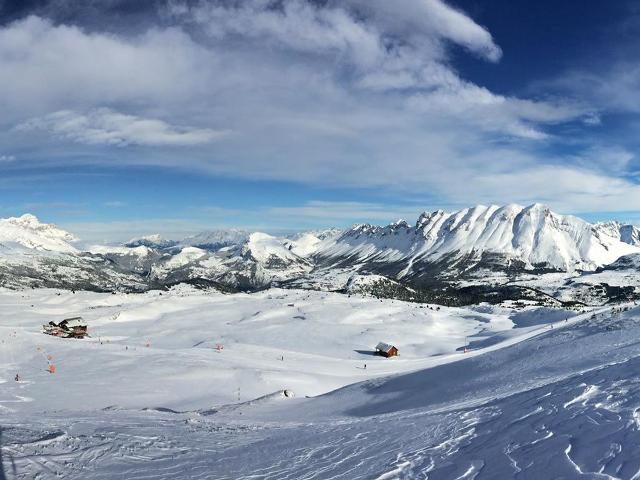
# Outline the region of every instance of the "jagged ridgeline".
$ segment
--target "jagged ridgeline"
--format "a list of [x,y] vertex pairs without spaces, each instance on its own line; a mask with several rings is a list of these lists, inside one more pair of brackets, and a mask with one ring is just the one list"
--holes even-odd
[[122,245],[84,245],[71,234],[53,225],[42,223],[32,215],[0,220],[0,286],[11,288],[47,287],[101,291],[126,291],[137,292],[185,283],[229,292],[258,290],[274,286],[339,291],[414,301],[453,304],[523,300],[545,303],[582,304],[597,301],[634,298],[638,291],[637,273],[640,265],[640,231],[635,227],[614,222],[591,224],[577,217],[560,215],[539,204],[528,206],[479,206],[450,213],[441,210],[423,213],[413,225],[399,221],[386,226],[358,225],[344,231],[334,229],[282,237],[239,230],[225,230],[206,232],[179,240],[169,240],[155,235],[134,239]]

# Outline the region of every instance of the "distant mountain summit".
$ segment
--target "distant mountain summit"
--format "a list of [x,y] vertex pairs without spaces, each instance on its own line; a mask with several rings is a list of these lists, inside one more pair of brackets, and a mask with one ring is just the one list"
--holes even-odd
[[248,241],[251,234],[251,232],[237,229],[223,229],[221,230],[215,230],[204,232],[188,237],[178,242],[182,245],[196,247],[208,250],[216,250],[225,247],[242,244]]
[[634,240],[637,230],[628,233],[628,227],[614,224],[594,225],[576,217],[556,214],[543,204],[534,204],[526,207],[512,204],[504,206],[478,206],[450,213],[440,210],[422,213],[413,227],[401,220],[384,227],[365,224],[357,225],[330,241],[322,244],[316,254],[322,265],[362,264],[374,271],[392,272],[398,278],[415,276],[447,267],[459,267],[453,271],[459,273],[461,269],[477,268],[484,265],[499,268],[539,269],[561,271],[590,271],[614,261],[621,256],[640,251]]
[[41,223],[35,215],[26,214],[19,217],[13,217],[5,219],[0,219],[0,242],[5,248],[18,249],[31,249],[41,251],[64,252],[77,252],[76,248],[71,243],[78,241],[73,235],[63,230],[52,224]]
[[177,242],[172,240],[168,240],[164,238],[158,234],[150,235],[132,239],[124,244],[126,247],[133,248],[139,247],[158,248],[167,248],[175,246]]

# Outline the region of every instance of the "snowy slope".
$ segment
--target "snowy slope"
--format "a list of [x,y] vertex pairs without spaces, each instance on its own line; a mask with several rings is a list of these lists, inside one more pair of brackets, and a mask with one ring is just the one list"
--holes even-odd
[[[640,311],[607,307],[576,316],[561,310],[528,310],[516,312],[483,305],[473,309],[428,309],[412,304],[312,292],[273,290],[251,295],[209,295],[183,289],[132,296],[82,293],[57,295],[55,291],[0,292],[0,312],[7,322],[0,327],[0,339],[4,342],[0,357],[3,462],[7,479],[56,478],[82,479],[141,478],[168,479],[359,479],[632,478],[640,471],[638,418],[640,359]],[[95,338],[73,341],[46,337],[38,331],[43,322],[70,314],[84,315]],[[402,356],[390,360],[368,354],[373,343],[382,340],[399,344]],[[54,376],[45,370],[49,355],[58,368]],[[466,335],[470,335],[470,353],[460,351]],[[284,387],[295,391],[295,399],[281,395]],[[345,386],[324,395],[305,398],[341,386]],[[20,382],[13,381],[16,370],[23,376]]]
[[594,225],[594,229],[614,238],[617,238],[621,241],[630,245],[636,246],[640,246],[640,229],[634,225],[626,224],[622,224],[616,221],[609,221],[611,222],[598,223]]
[[636,246],[640,246],[640,229],[633,225],[621,225],[619,230],[620,232],[620,240],[628,244]]
[[623,314],[603,313],[594,318],[549,329],[547,333],[515,345],[421,371],[357,384],[314,399],[296,401],[294,408],[284,402],[273,402],[269,405],[247,405],[238,411],[220,415],[216,420],[245,418],[247,425],[279,425],[257,435],[247,443],[240,443],[239,435],[225,442],[232,447],[223,451],[211,465],[221,471],[220,478],[246,479],[259,472],[269,478],[320,478],[379,479],[427,478],[431,479],[584,478],[633,479],[640,473],[638,414],[640,358],[638,317],[640,313],[637,309]]
[[527,269],[541,268],[564,271],[585,270],[589,271],[612,262],[623,255],[640,252],[640,248],[621,241],[620,234],[590,224],[576,217],[559,215],[539,203],[525,207],[515,205],[499,206],[480,206],[451,213],[440,211],[421,214],[414,227],[400,221],[385,227],[367,225],[358,225],[336,238],[323,244],[316,253],[324,265],[364,262],[376,264],[398,264],[398,277],[410,276],[418,271],[414,264],[434,264],[445,259],[462,259],[480,262],[483,255],[496,254],[504,258],[503,267],[518,261]]
[[292,252],[301,257],[309,257],[317,251],[322,242],[320,238],[311,233],[305,233],[286,243],[285,244]]
[[[148,292],[141,295],[77,293],[42,290],[23,292],[0,291],[0,314],[8,320],[0,328],[0,341],[19,328],[20,338],[0,353],[0,379],[7,379],[7,364],[19,362],[26,380],[47,379],[38,369],[43,363],[35,347],[42,345],[56,358],[60,375],[71,398],[55,398],[57,384],[45,382],[26,386],[24,393],[35,399],[19,408],[76,408],[85,405],[89,387],[101,391],[92,398],[92,408],[101,408],[115,404],[140,407],[161,405],[173,408],[202,408],[233,401],[236,395],[233,387],[241,386],[243,399],[258,397],[285,387],[293,389],[300,395],[316,395],[374,376],[413,370],[428,361],[432,355],[453,354],[463,345],[465,336],[486,338],[500,332],[510,332],[515,323],[511,318],[522,313],[498,308],[479,312],[474,309],[446,308],[436,310],[419,304],[327,293],[274,289],[258,293],[225,295],[213,292],[201,292],[181,286],[164,292]],[[67,342],[40,334],[41,324],[77,314],[88,320],[92,338],[82,342]],[[194,377],[207,384],[194,389],[169,389],[153,398],[155,405],[145,404],[148,400],[129,395],[132,388],[148,388],[159,377],[149,368],[156,362],[170,367],[166,380],[186,386]],[[391,363],[370,356],[373,347],[381,340],[402,344],[402,357]],[[85,372],[74,380],[73,372],[85,364],[88,357],[99,357],[104,384],[91,382],[95,372]],[[188,378],[180,379],[178,375],[185,368],[192,369]],[[124,390],[112,392],[113,382],[120,383]],[[216,343],[224,346],[224,352],[215,351]],[[367,372],[362,371],[363,362],[370,364]],[[216,384],[230,387],[215,389]]]
[[303,232],[292,236],[285,241],[285,245],[297,255],[304,257],[310,257],[316,253],[321,246],[323,242],[326,242],[340,235],[344,231],[334,228],[324,230]]
[[605,270],[632,270],[640,273],[640,254],[633,254],[621,257],[614,262],[609,265],[605,267]]

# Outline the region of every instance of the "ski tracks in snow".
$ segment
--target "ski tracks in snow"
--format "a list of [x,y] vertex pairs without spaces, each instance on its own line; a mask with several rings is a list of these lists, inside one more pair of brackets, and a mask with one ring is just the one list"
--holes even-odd
[[194,479],[373,479],[442,479],[543,478],[587,476],[591,478],[640,478],[638,413],[640,409],[640,380],[628,375],[629,371],[640,373],[640,360],[634,359],[491,402],[483,406],[444,413],[406,412],[345,421],[297,425],[263,426],[219,421],[216,417],[158,412],[111,411],[90,413],[75,419],[50,417],[41,419],[39,425],[8,424],[3,430],[3,452],[6,462],[12,461],[18,474],[8,479],[44,479],[48,478],[91,479],[127,478],[132,480],[189,478]]

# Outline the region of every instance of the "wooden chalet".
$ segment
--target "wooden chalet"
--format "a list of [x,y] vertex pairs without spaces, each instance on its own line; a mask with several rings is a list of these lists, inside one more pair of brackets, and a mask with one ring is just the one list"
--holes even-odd
[[65,319],[57,323],[52,321],[48,324],[43,326],[44,333],[54,336],[65,338],[83,338],[88,335],[88,324],[80,317],[74,317]]
[[398,350],[395,346],[382,342],[377,344],[375,350],[377,354],[388,358],[393,357],[399,355]]

